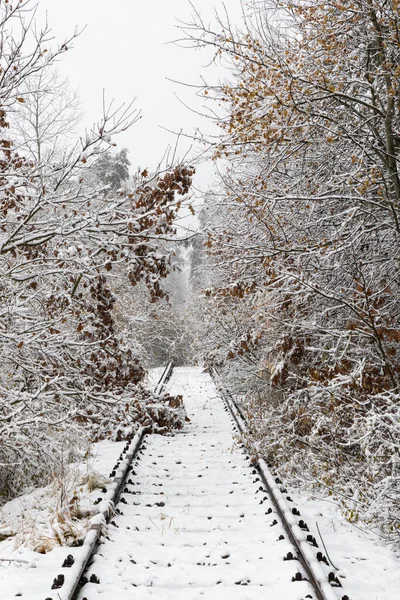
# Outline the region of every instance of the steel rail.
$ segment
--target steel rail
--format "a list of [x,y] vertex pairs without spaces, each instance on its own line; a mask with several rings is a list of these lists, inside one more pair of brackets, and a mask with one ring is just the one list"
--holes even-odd
[[[299,511],[293,511],[279,486],[283,483],[277,477],[273,475],[264,459],[259,459],[255,466],[287,533],[290,540],[297,552],[297,557],[314,588],[318,600],[350,600],[347,595],[339,596],[330,583],[331,579],[336,585],[338,581],[333,572],[327,575],[321,567],[320,562],[313,551],[309,541],[294,515],[300,516]],[[214,369],[210,373],[214,380],[223,400],[233,419],[240,433],[244,434],[249,431],[247,423],[242,411],[232,396],[221,384]],[[314,547],[317,546],[315,538],[312,538]]]
[[156,395],[160,395],[164,387],[169,380],[172,374],[173,368],[174,366],[172,362],[169,362],[166,366],[156,386],[154,391]]
[[[140,427],[131,442],[125,446],[124,450],[112,471],[113,481],[98,505],[98,512],[91,520],[90,527],[81,546],[77,550],[78,556],[69,555],[63,564],[58,575],[54,579],[50,594],[44,600],[74,600],[79,589],[81,580],[92,557],[96,552],[102,531],[114,513],[118,501],[131,467],[132,462],[140,448],[144,437],[148,431],[148,428]],[[161,377],[155,389],[155,393],[159,395],[170,378],[173,370],[173,363],[169,362],[165,368]]]

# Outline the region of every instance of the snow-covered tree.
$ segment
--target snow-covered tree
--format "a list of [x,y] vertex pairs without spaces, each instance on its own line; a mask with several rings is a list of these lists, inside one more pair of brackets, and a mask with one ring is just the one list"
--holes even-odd
[[175,234],[174,220],[182,198],[189,190],[193,170],[183,165],[173,165],[150,177],[144,172],[121,189],[96,168],[108,156],[124,182],[128,163],[126,151],[108,154],[113,145],[112,136],[132,125],[139,114],[130,107],[108,108],[100,121],[81,138],[67,142],[71,134],[68,104],[52,72],[55,61],[71,45],[69,40],[54,51],[49,48],[49,30],[35,31],[32,24],[32,1],[15,3],[1,3],[0,10],[0,287],[2,301],[0,309],[0,353],[2,368],[0,375],[0,476],[3,494],[8,494],[36,476],[48,476],[70,444],[67,439],[84,426],[93,440],[114,429],[119,421],[125,434],[140,410],[131,400],[145,395],[139,388],[144,372],[134,349],[115,323],[113,279],[124,276],[132,288],[142,281],[153,301],[164,295],[160,281],[170,272],[170,251],[160,251],[158,240]]
[[129,167],[131,164],[128,158],[128,152],[126,148],[122,148],[119,152],[113,153],[109,151],[103,154],[97,162],[95,168],[98,178],[103,184],[112,187],[110,188],[116,190],[122,187],[124,183],[126,183],[130,176]]
[[400,98],[398,2],[375,0],[328,4],[315,0],[300,2],[256,2],[242,32],[221,20],[214,32],[197,17],[192,27],[186,28],[186,36],[195,44],[214,47],[216,56],[231,64],[231,79],[220,85],[204,87],[205,97],[223,107],[219,119],[221,137],[211,148],[215,158],[227,160],[216,202],[222,218],[211,223],[206,233],[213,287],[209,290],[211,318],[207,341],[209,361],[222,367],[239,382],[247,376],[247,397],[259,433],[256,446],[280,467],[289,470],[297,463],[300,474],[340,495],[351,519],[361,516],[379,523],[388,534],[397,531],[400,515],[393,501],[400,487],[398,426],[400,373],[399,290],[399,214]]

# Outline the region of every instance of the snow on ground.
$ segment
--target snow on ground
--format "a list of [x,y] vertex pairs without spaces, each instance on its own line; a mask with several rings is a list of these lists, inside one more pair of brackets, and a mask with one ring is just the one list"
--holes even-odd
[[[313,531],[321,550],[325,554],[321,540],[322,537],[332,563],[340,570],[343,587],[351,600],[394,600],[400,596],[400,551],[395,552],[383,544],[375,534],[346,521],[340,512],[338,504],[329,499],[318,499],[298,490],[289,490],[295,504],[300,510],[302,517]],[[321,537],[317,534],[320,528]]]
[[100,577],[100,583],[87,583],[81,591],[79,598],[111,600],[116,597],[125,598],[174,600],[198,598],[252,600],[270,597],[276,600],[300,600],[313,591],[307,582],[291,582],[299,566],[298,561],[283,561],[284,557],[292,548],[286,539],[277,539],[286,533],[280,524],[273,525],[277,513],[267,513],[271,503],[262,501],[263,494],[259,493],[260,481],[256,482],[250,462],[234,442],[230,420],[209,376],[196,369],[181,368],[174,371],[170,392],[183,394],[191,422],[184,430],[171,437],[153,436],[147,440],[145,449],[134,463],[135,474],[123,497],[126,502],[122,507],[124,514],[115,517],[109,531],[109,539],[101,545],[87,576]]
[[165,367],[165,366],[161,367],[157,367],[149,370],[148,374],[147,375],[147,380],[146,382],[149,389],[154,390],[158,383],[164,371]]
[[[100,494],[98,487],[106,486],[111,482],[108,477],[125,443],[104,441],[93,445],[90,456],[80,464],[73,465],[63,480],[56,480],[53,484],[43,488],[39,488],[4,505],[0,510],[0,540],[13,531],[17,533],[0,542],[0,599],[5,600],[20,596],[30,600],[43,600],[48,597],[53,578],[60,572],[60,568],[65,558],[73,550],[74,557],[78,558],[82,548],[60,547],[60,539],[62,535],[70,544],[74,537],[79,538],[84,534],[90,518],[98,509],[93,503]],[[61,504],[65,504],[65,497],[69,500],[75,498],[76,514],[78,518],[72,519],[66,516],[60,508]],[[40,552],[32,550],[36,547]]]
[[[86,584],[79,598],[110,600],[117,597],[121,600],[155,598],[162,600],[233,598],[242,600],[267,597],[287,600],[304,598],[307,593],[307,583],[290,582],[297,565],[292,561],[283,562],[282,557],[290,548],[286,540],[276,541],[283,533],[280,524],[270,527],[275,515],[267,514],[270,503],[259,504],[260,498],[249,464],[232,437],[230,421],[208,375],[195,368],[176,368],[168,388],[173,393],[183,393],[191,421],[182,432],[169,437],[147,436],[146,448],[139,458],[129,490],[134,493],[124,494],[128,505],[121,505],[124,515],[115,517],[109,527],[108,540],[101,546],[91,571],[99,576],[100,584]],[[52,486],[36,490],[6,504],[0,511],[0,535],[19,531],[0,543],[0,599],[5,600],[21,597],[31,600],[42,600],[55,594],[50,589],[53,578],[64,570],[59,567],[72,548],[57,546],[46,554],[40,554],[28,548],[29,544],[52,544],[59,521],[57,511],[63,488],[55,482]],[[303,492],[290,489],[290,494],[319,543],[316,521],[331,559],[345,577],[339,594],[348,594],[351,600],[394,600],[400,588],[400,556],[383,545],[373,535],[345,522],[334,502],[313,499]],[[69,488],[76,491],[82,511],[88,510],[99,494],[97,488],[89,493],[85,475],[96,472],[107,479],[124,443],[101,442],[94,447],[90,458],[73,468]],[[81,548],[73,548],[74,557],[79,558]],[[77,529],[85,522],[83,518],[73,524]],[[153,382],[158,378],[158,372],[150,374]]]

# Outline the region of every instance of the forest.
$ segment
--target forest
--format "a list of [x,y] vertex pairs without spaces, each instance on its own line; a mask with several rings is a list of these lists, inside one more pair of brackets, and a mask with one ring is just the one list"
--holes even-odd
[[[32,27],[32,1],[0,2],[0,300],[0,494],[4,502],[27,488],[50,481],[79,448],[103,438],[124,439],[141,423],[169,429],[181,425],[171,402],[160,403],[144,385],[146,369],[173,360],[177,364],[200,364],[218,374],[220,381],[243,406],[252,429],[245,443],[294,485],[337,498],[348,521],[366,523],[386,539],[398,543],[400,528],[400,41],[399,0],[251,0],[243,3],[243,24],[233,26],[228,10],[209,25],[193,5],[193,20],[179,27],[183,45],[211,52],[223,75],[218,82],[203,84],[197,91],[218,134],[201,138],[202,149],[185,161],[131,172],[127,150],[117,146],[119,133],[134,125],[140,115],[133,106],[104,106],[103,118],[82,137],[75,136],[76,101],[54,67],[72,40],[53,48],[47,27],[39,32]],[[190,202],[197,163],[206,158],[215,170],[215,183],[204,194],[192,233],[181,233],[176,218]]]

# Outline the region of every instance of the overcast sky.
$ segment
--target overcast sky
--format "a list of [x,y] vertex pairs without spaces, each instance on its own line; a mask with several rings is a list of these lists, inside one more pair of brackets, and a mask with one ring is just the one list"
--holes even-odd
[[[174,131],[184,130],[189,133],[203,124],[201,118],[184,107],[177,97],[194,108],[201,109],[200,102],[195,96],[193,90],[171,83],[167,78],[199,85],[201,74],[211,79],[219,76],[204,69],[211,54],[182,48],[169,43],[182,35],[177,27],[177,20],[190,21],[193,10],[188,0],[39,0],[38,22],[41,22],[47,10],[49,24],[57,41],[62,41],[73,33],[75,29],[85,29],[76,41],[72,50],[62,57],[58,70],[68,77],[72,88],[78,90],[85,114],[85,124],[89,125],[101,117],[103,88],[108,99],[115,99],[116,103],[129,102],[136,97],[136,107],[142,110],[142,119],[131,130],[116,140],[119,145],[128,147],[132,166],[153,168],[158,164],[167,146],[175,144],[175,137],[163,130],[161,126]],[[221,10],[222,4],[221,0],[192,0],[206,21],[213,21],[215,9]],[[240,19],[240,0],[228,0],[229,12],[238,23]],[[179,147],[180,157],[187,150],[188,143],[182,142]],[[206,179],[203,167],[201,179]]]

